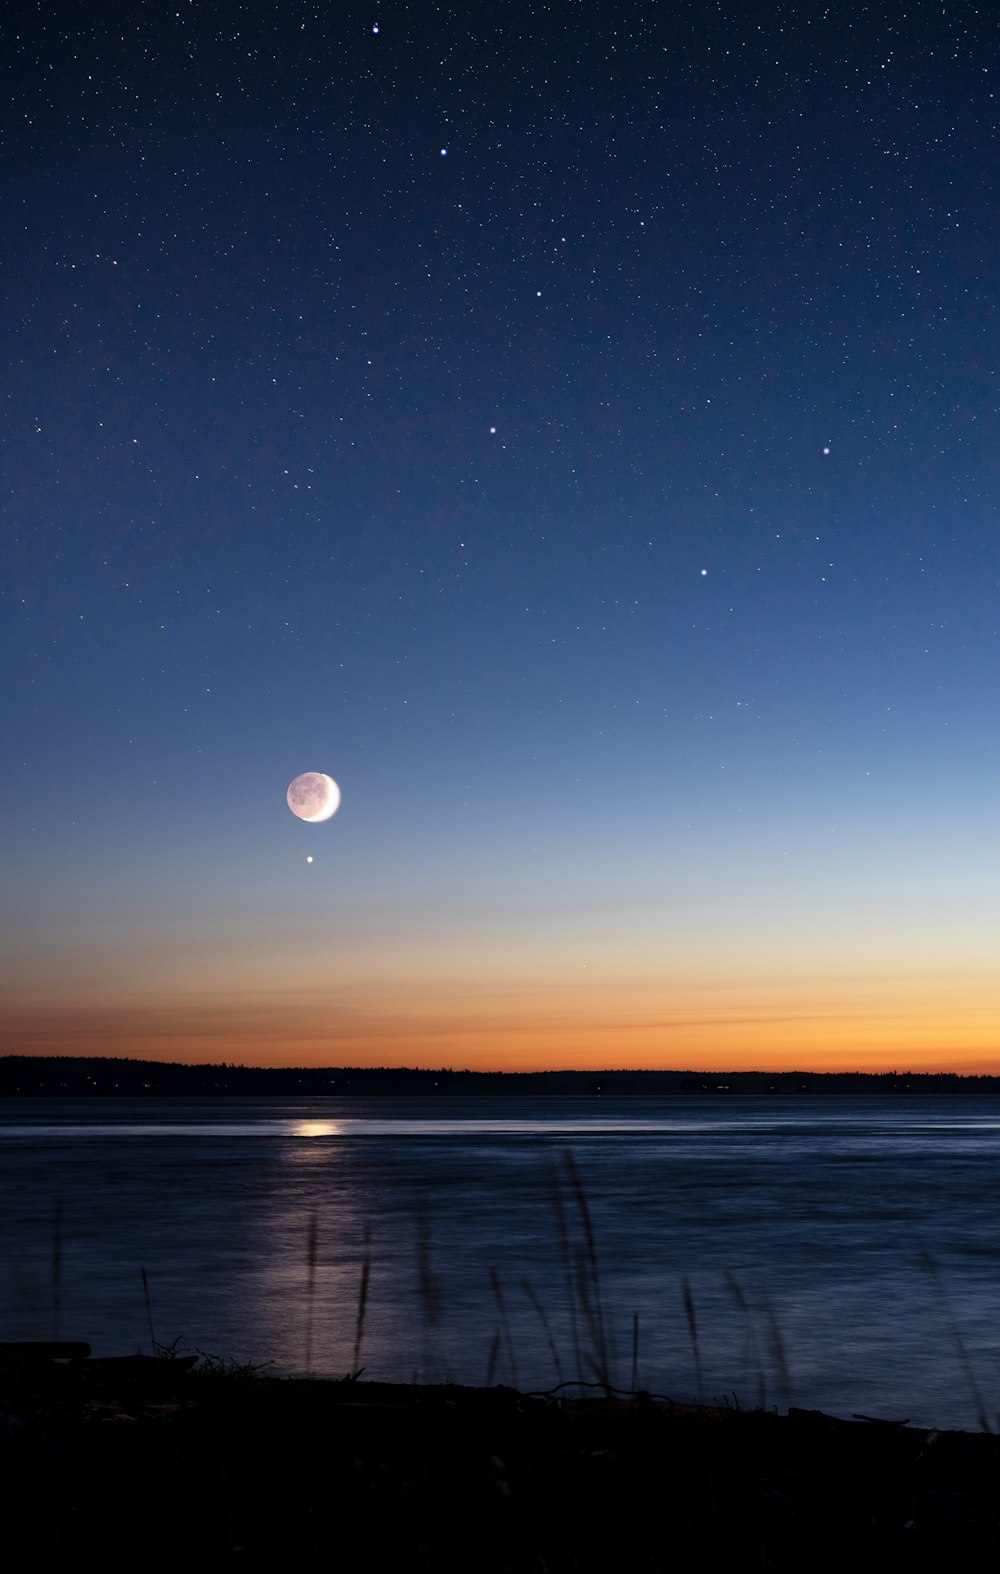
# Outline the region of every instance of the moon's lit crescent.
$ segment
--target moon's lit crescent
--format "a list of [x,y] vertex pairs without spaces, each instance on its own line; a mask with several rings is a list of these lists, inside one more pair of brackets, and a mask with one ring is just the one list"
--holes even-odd
[[288,787],[286,797],[288,807],[295,816],[309,823],[319,823],[330,819],[340,806],[341,792],[336,782],[330,776],[317,772],[306,772],[295,778]]

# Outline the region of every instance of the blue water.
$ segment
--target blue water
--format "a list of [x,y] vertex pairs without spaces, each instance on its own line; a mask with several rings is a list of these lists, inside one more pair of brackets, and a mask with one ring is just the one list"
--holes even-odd
[[[818,1407],[843,1416],[858,1412],[930,1425],[976,1427],[981,1406],[996,1427],[1000,1406],[1000,1100],[922,1098],[899,1102],[836,1098],[700,1099],[9,1101],[0,1106],[0,1338],[88,1338],[97,1354],[149,1348],[154,1340],[243,1360],[274,1361],[276,1371],[341,1376],[352,1369],[366,1237],[371,1265],[360,1361],[371,1378],[511,1382],[537,1389],[605,1369],[620,1387],[640,1386],[674,1398]],[[575,1163],[595,1247],[567,1163]]]

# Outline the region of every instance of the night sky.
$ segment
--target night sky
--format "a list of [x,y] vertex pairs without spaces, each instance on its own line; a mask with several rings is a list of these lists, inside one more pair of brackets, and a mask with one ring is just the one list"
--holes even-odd
[[[355,1065],[995,1069],[1000,1059],[1000,581],[997,299],[1000,52],[993,5],[912,3],[431,4],[15,3],[4,17],[2,770],[4,1052],[122,1054],[164,1059]],[[307,770],[336,777],[344,803],[328,824],[305,826],[285,806],[288,781]]]

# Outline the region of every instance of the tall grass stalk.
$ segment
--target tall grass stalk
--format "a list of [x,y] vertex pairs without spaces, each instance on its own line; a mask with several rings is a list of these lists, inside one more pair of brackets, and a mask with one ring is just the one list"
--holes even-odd
[[502,1339],[501,1332],[497,1329],[492,1337],[488,1354],[486,1372],[484,1382],[484,1387],[489,1388],[494,1386],[497,1365]]
[[696,1403],[703,1404],[703,1386],[698,1327],[693,1295],[688,1278],[686,1274],[682,1278],[682,1295],[692,1353],[696,1386]]
[[352,1362],[352,1375],[355,1379],[361,1374],[360,1357],[371,1270],[371,1239],[369,1227],[366,1225],[364,1233],[364,1248],[355,1331],[355,1337]]
[[52,1311],[52,1339],[58,1342],[60,1335],[61,1293],[63,1248],[62,1209],[62,1199],[58,1196],[54,1199],[51,1264]]
[[307,1237],[306,1311],[305,1346],[305,1371],[307,1377],[313,1377],[313,1332],[316,1273],[318,1254],[318,1230],[316,1209],[310,1212]]
[[760,1347],[752,1311],[748,1300],[735,1276],[727,1271],[724,1275],[725,1286],[732,1299],[746,1320],[745,1370],[748,1382],[751,1365],[756,1367],[757,1387],[756,1405],[758,1409],[763,1410],[766,1404],[766,1375],[760,1353]]
[[580,1294],[580,1302],[594,1347],[588,1362],[599,1382],[610,1392],[611,1386],[609,1354],[594,1232],[587,1198],[571,1150],[564,1153],[564,1168],[575,1203],[583,1235],[584,1246],[577,1256],[577,1282]]
[[921,1261],[941,1301],[946,1324],[958,1359],[961,1366],[972,1397],[980,1429],[985,1433],[991,1433],[992,1429],[975,1375],[974,1370],[953,1309],[951,1299],[934,1260],[927,1250],[920,1254]]
[[437,1327],[441,1321],[442,1309],[440,1284],[433,1268],[430,1224],[426,1209],[421,1209],[417,1216],[417,1253],[418,1283],[422,1321],[426,1327]]
[[791,1403],[792,1385],[790,1370],[783,1336],[769,1297],[765,1294],[763,1298],[763,1308],[768,1346],[774,1368],[777,1374],[783,1399],[786,1406]]
[[633,1396],[638,1395],[638,1360],[639,1338],[639,1316],[634,1312],[632,1321],[631,1366],[630,1389]]
[[558,1170],[554,1162],[550,1161],[548,1168],[548,1186],[550,1201],[552,1207],[560,1258],[562,1266],[570,1321],[571,1340],[578,1381],[582,1385],[584,1381],[581,1339],[577,1312],[572,1250],[562,1187]]
[[155,1355],[158,1348],[155,1332],[151,1298],[147,1271],[143,1265],[140,1270],[143,1293],[143,1297],[147,1320],[151,1349]]
[[524,1278],[521,1282],[524,1293],[541,1324],[554,1365],[558,1384],[563,1382],[563,1368],[547,1316],[545,1311],[534,1292],[528,1280]]
[[519,1388],[518,1375],[513,1341],[502,1288],[501,1282],[495,1269],[491,1267],[489,1271],[489,1275],[500,1318],[500,1327],[507,1350],[513,1388]]
[[421,1364],[425,1378],[430,1362],[430,1332],[441,1324],[442,1316],[442,1295],[440,1282],[433,1266],[431,1232],[428,1212],[422,1204],[418,1209],[416,1223],[417,1272],[421,1322]]

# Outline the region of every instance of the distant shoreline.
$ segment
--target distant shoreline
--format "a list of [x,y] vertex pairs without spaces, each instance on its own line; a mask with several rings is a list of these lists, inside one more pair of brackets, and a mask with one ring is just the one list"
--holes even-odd
[[325,1097],[338,1098],[393,1096],[582,1096],[586,1097],[862,1095],[882,1097],[933,1095],[1000,1096],[1000,1075],[964,1075],[956,1073],[896,1071],[883,1073],[654,1070],[501,1072],[439,1069],[326,1067],[278,1068],[217,1064],[193,1065],[119,1058],[0,1056],[0,1097],[135,1097],[194,1096]]

